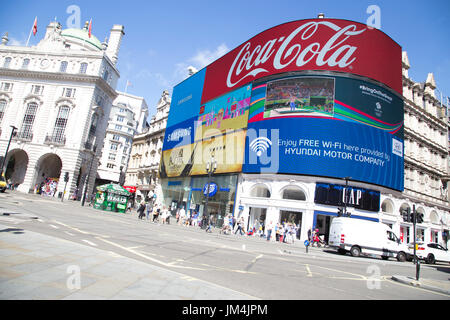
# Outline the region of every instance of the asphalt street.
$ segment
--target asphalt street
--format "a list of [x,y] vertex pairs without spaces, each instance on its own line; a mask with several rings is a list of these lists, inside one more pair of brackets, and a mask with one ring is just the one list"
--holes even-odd
[[[262,238],[219,234],[218,230],[208,233],[196,227],[182,227],[173,222],[163,225],[137,219],[136,213],[124,214],[99,211],[87,206],[82,207],[79,202],[67,201],[63,202],[53,199],[11,191],[0,195],[0,223],[2,229],[16,232],[0,232],[0,252],[6,242],[12,242],[11,233],[16,236],[17,241],[23,241],[35,234],[55,239],[54,246],[49,246],[48,250],[55,250],[63,242],[77,244],[76,252],[80,252],[81,248],[96,250],[97,255],[106,254],[127,259],[131,264],[156,268],[159,276],[165,279],[178,279],[174,284],[182,286],[196,283],[198,287],[211,288],[210,299],[317,300],[323,299],[338,300],[449,300],[450,295],[421,287],[409,285],[392,279],[393,274],[408,277],[415,277],[415,266],[411,263],[401,263],[394,260],[385,261],[377,258],[343,256],[325,248],[310,248],[307,253],[303,243],[288,244],[268,242]],[[420,277],[447,284],[450,279],[450,264],[422,265]],[[11,283],[11,266],[6,255],[0,265],[0,286]],[[131,296],[137,299],[154,299],[153,295],[146,295],[144,289],[144,294]],[[122,299],[126,296],[115,293],[100,298]],[[160,298],[179,299],[176,295],[170,296],[159,290]],[[107,260],[105,270],[116,268],[114,261]],[[130,277],[132,270],[120,269],[124,277]],[[205,295],[185,296],[186,299],[204,299]],[[81,290],[96,285],[93,278]],[[70,259],[70,251],[64,251],[64,258]],[[132,287],[128,286],[123,288],[130,294]],[[167,271],[170,275],[160,276]],[[80,263],[82,273],[84,265]],[[76,264],[76,259],[70,262]]]

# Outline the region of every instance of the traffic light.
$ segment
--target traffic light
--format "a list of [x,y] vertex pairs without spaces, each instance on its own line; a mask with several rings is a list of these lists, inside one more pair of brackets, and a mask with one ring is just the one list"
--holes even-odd
[[337,217],[338,215],[338,217],[342,217],[344,212],[342,207],[338,207]]
[[424,214],[422,213],[417,213],[416,211],[416,220],[417,218],[416,222],[419,223],[423,223]]
[[69,173],[67,172],[65,172],[64,178],[64,182],[68,182],[69,180]]
[[401,214],[404,222],[413,222],[413,213],[412,215],[411,210],[409,207],[405,209],[402,209],[401,207],[400,212]]

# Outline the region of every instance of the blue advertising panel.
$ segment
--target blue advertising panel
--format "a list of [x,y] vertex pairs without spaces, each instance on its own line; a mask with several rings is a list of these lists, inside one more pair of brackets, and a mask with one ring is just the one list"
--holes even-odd
[[403,191],[403,102],[399,96],[371,82],[348,78],[327,76],[309,76],[302,77],[291,77],[253,85],[247,136],[247,144],[243,172],[248,173],[273,173],[300,174],[340,178],[349,177],[353,180],[375,184],[398,190]]
[[165,134],[165,138],[163,146],[163,150],[167,150],[179,146],[193,143],[194,139],[195,129],[194,124],[198,117],[206,69],[204,68],[188,78],[176,86],[174,88]]

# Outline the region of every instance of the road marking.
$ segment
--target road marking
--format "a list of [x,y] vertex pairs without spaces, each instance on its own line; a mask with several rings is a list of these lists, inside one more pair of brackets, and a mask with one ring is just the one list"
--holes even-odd
[[88,240],[84,240],[84,238],[82,241],[87,243],[92,246],[96,246],[94,247],[98,246],[94,243]]
[[51,224],[49,226],[55,229],[59,229],[59,227]]
[[97,239],[117,247],[121,249],[132,253],[147,260],[160,264],[167,267],[171,267],[175,268],[186,269],[196,270],[205,271],[206,269],[183,266],[181,266],[173,265],[173,261],[172,263],[166,263],[162,261],[152,258],[137,251],[120,245],[111,241],[98,237],[96,237]]
[[312,277],[312,273],[310,269],[308,264],[305,265],[307,271],[307,275],[308,277]]
[[73,236],[75,235],[67,231],[65,231],[65,233],[71,236]]

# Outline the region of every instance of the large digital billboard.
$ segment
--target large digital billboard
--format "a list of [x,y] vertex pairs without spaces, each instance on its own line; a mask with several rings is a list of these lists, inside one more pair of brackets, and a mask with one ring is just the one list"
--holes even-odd
[[317,74],[319,75],[293,76],[255,84],[253,89],[250,109],[248,129],[248,143],[243,169],[245,173],[274,173],[301,174],[341,178],[348,177],[354,180],[372,183],[403,191],[403,103],[401,98],[393,92],[373,83],[354,78]]
[[403,117],[401,47],[381,31],[353,21],[334,19],[309,19],[285,23],[262,32],[231,51],[175,87],[165,135],[160,170],[161,177],[174,177],[206,174],[206,163],[213,155],[219,163],[217,173],[241,172],[298,174],[339,178],[349,177],[353,180],[365,182],[403,191]]
[[357,22],[337,19],[310,19],[295,21],[279,25],[262,32],[231,51],[207,67],[204,88],[202,95],[202,104],[228,91],[245,84],[273,74],[309,70],[324,70],[351,73],[366,77],[383,83],[402,95],[401,60],[401,47],[383,32],[379,30]]

